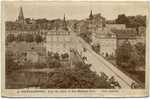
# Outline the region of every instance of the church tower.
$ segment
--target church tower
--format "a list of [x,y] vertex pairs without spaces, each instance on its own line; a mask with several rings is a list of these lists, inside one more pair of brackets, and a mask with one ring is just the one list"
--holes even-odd
[[67,26],[65,14],[64,15],[63,23],[63,27],[66,31],[67,30]]
[[92,33],[95,32],[94,29],[94,24],[93,20],[94,22],[93,18],[94,19],[92,11],[92,9],[89,16],[89,18],[88,22],[89,20],[88,27],[89,28],[88,31]]
[[21,6],[19,10],[18,22],[22,24],[24,24],[24,19],[23,10]]
[[90,21],[91,20],[93,19],[92,9],[89,16]]

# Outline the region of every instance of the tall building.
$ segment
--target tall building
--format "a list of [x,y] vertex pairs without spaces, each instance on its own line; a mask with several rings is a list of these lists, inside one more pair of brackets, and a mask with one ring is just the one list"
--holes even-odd
[[93,10],[91,10],[88,20],[89,25],[88,28],[89,32],[94,33],[98,33],[102,32],[105,26],[105,18],[101,16],[101,14],[100,13],[96,14],[93,14],[92,11]]
[[22,7],[20,7],[19,11],[18,22],[22,24],[24,24],[25,20],[24,21],[24,16]]

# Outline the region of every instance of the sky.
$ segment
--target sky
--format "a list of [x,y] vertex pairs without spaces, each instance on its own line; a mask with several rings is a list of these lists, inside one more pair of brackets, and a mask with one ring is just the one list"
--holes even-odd
[[116,18],[117,18],[118,14],[126,14],[127,16],[136,15],[147,15],[148,9],[148,3],[144,2],[79,2],[81,1],[73,2],[68,2],[63,1],[59,2],[54,2],[50,1],[48,2],[44,1],[38,2],[34,2],[30,1],[26,2],[24,1],[12,2],[8,1],[10,2],[4,2],[3,5],[3,15],[6,21],[7,20],[12,21],[16,20],[19,14],[19,7],[22,6],[23,8],[24,17],[27,18],[33,18],[35,19],[40,18],[55,19],[59,18],[63,18],[64,14],[66,15],[66,19],[83,19],[88,18],[89,15],[91,10],[92,10],[93,14],[99,13],[108,20],[112,20]]

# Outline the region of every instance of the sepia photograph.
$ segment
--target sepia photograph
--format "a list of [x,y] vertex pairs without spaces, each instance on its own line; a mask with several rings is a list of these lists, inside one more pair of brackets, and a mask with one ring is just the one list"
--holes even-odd
[[2,84],[5,90],[21,90],[32,89],[36,90],[41,89],[90,89],[113,89],[118,90],[122,89],[133,90],[142,90],[147,89],[146,62],[147,30],[148,2],[103,2],[95,1],[91,2],[85,1],[63,1],[59,2],[49,1],[41,1],[37,2],[29,1],[6,1],[2,3],[2,22],[4,23],[3,30],[4,30],[2,34],[4,39],[3,43],[4,51],[4,64],[2,71],[4,80]]

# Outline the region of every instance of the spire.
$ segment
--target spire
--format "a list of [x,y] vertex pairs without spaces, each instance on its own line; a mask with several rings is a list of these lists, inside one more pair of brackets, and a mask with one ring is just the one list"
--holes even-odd
[[65,14],[64,13],[63,25],[64,29],[67,29],[67,26]]
[[64,16],[64,23],[66,23],[65,13]]
[[89,19],[93,19],[92,9],[89,16]]
[[22,23],[24,22],[24,18],[23,11],[22,7],[20,7],[19,12],[18,20],[21,24]]

